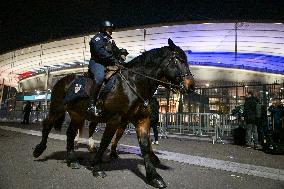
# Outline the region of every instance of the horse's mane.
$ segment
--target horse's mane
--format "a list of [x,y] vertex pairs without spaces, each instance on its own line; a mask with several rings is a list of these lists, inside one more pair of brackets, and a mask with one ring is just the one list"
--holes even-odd
[[149,64],[149,63],[153,64],[154,63],[153,60],[158,57],[164,56],[169,50],[169,48],[168,46],[164,46],[164,47],[152,49],[148,51],[143,52],[142,54],[136,57],[130,61],[126,64],[126,67],[130,68],[132,67],[143,66],[147,66],[144,64]]
[[[126,67],[131,68],[131,67],[144,66],[148,66],[144,64],[150,64],[152,65],[156,62],[152,60],[156,59],[158,57],[162,57],[164,56],[170,51],[169,46],[164,46],[164,47],[152,49],[148,51],[143,52],[142,54],[136,57],[130,61],[126,64]],[[180,54],[181,58],[185,60],[186,63],[187,61],[187,57],[183,50],[180,47],[176,46],[176,52]]]

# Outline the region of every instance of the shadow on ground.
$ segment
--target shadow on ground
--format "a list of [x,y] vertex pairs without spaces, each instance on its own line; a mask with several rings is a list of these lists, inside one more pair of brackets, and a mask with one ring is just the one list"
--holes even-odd
[[[103,162],[102,167],[104,171],[123,170],[128,170],[135,174],[136,176],[140,178],[146,182],[146,178],[144,174],[140,171],[139,166],[143,166],[144,168],[144,161],[141,157],[137,158],[126,158],[110,159],[108,155],[105,154],[103,158]],[[91,171],[92,170],[91,163],[95,153],[85,152],[87,151],[81,151],[77,150],[76,152],[76,156],[79,164],[87,169]],[[58,152],[51,153],[51,154],[39,159],[35,159],[34,161],[41,162],[43,162],[51,160],[56,160],[61,161],[67,165],[66,162],[66,151],[56,151]],[[156,168],[164,170],[171,170],[172,168],[162,164],[156,166]],[[123,152],[119,151],[119,153],[120,157],[127,154],[133,154],[131,153]],[[79,146],[77,147],[83,147],[87,146],[83,144]],[[140,155],[135,154],[135,156],[140,156]]]

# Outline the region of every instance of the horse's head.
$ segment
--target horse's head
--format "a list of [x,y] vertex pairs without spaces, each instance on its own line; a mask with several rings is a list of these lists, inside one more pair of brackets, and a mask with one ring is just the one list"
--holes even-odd
[[193,92],[195,87],[194,79],[189,69],[187,61],[187,57],[184,51],[179,47],[175,45],[171,39],[168,39],[168,47],[169,51],[165,60],[163,64],[163,74],[164,78],[177,86],[179,86],[178,88],[181,92],[185,92],[190,93],[188,92]]

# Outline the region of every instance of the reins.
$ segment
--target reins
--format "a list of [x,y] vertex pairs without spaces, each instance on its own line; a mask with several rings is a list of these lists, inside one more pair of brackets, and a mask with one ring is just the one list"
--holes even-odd
[[133,91],[144,103],[143,104],[146,108],[148,105],[148,100],[145,100],[136,90],[128,81],[121,72],[118,72],[118,73],[121,77],[126,83]]
[[129,72],[131,72],[135,74],[146,78],[151,80],[156,81],[160,83],[165,84],[170,86],[179,88],[181,86],[173,84],[172,83],[163,81],[147,75],[131,70],[122,65],[120,65],[120,69],[124,69],[128,71]]
[[[161,84],[163,84],[173,88],[181,88],[181,86],[179,85],[173,84],[170,82],[163,81],[159,79],[155,78],[145,74],[134,71],[126,67],[121,64],[120,64],[116,66],[120,69],[116,70],[116,71],[120,76],[126,83],[130,88],[136,95],[136,96],[144,102],[144,106],[147,107],[149,102],[148,102],[147,98],[146,101],[136,90],[134,86],[129,83],[128,78],[127,80],[123,74],[122,74],[121,70],[126,70],[128,72],[135,74],[153,81],[155,81]],[[175,63],[176,63],[176,59],[174,59],[176,57],[171,57],[169,62],[167,64],[165,67],[166,68],[173,62],[171,61],[173,58]],[[182,77],[188,76],[187,75],[187,74],[183,74]]]
[[[139,98],[144,102],[143,106],[147,107],[149,102],[143,98],[129,82],[124,76],[121,72],[122,69],[127,70],[127,71],[135,74],[146,78],[163,84],[173,87],[175,87],[179,88],[181,86],[173,84],[172,83],[163,81],[147,75],[131,70],[122,65],[119,65],[120,70],[121,71],[117,72],[126,83],[138,97]],[[169,65],[168,63],[167,66]]]

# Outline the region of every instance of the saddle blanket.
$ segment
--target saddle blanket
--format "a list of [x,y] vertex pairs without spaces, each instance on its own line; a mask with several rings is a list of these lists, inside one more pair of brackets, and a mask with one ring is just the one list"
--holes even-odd
[[82,76],[78,76],[78,78],[76,78],[68,88],[67,91],[67,93],[64,100],[64,104],[68,103],[69,102],[73,101],[80,98],[88,98],[90,94],[93,83],[92,79],[91,79],[87,77]]
[[[83,98],[89,98],[91,92],[92,84],[93,86],[93,81],[91,78],[83,76],[78,76],[78,78],[76,78],[68,88],[66,94],[64,101],[64,104],[66,104],[72,101],[77,100]],[[108,80],[102,88],[101,93],[99,98],[102,100],[104,100],[108,93],[112,90],[112,86],[113,86],[116,80],[116,76],[113,76]]]

